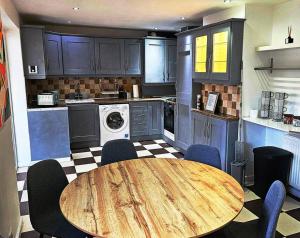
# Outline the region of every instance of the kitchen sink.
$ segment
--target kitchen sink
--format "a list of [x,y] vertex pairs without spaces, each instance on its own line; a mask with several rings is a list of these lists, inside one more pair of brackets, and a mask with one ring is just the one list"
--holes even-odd
[[88,103],[93,103],[96,101],[93,99],[66,99],[65,102],[67,104],[73,104]]

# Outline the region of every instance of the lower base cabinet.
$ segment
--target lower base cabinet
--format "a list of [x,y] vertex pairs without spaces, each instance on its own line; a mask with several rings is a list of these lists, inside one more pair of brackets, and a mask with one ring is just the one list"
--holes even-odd
[[163,133],[163,106],[162,102],[158,101],[152,102],[136,102],[130,103],[130,129],[131,139],[135,141],[136,140],[151,139],[159,138],[157,136],[161,136]]
[[238,138],[238,121],[234,120],[228,120],[215,118],[213,117],[196,112],[192,112],[192,144],[204,144],[209,145],[215,147],[219,150],[222,164],[222,169],[228,173],[230,173],[231,163],[234,159],[235,155],[234,147],[235,149],[235,142]]
[[28,121],[30,141],[31,153],[31,160],[34,161],[49,159],[53,159],[64,158],[70,157],[70,150],[69,129],[68,112],[68,108],[62,107],[63,108],[35,109],[28,109]]
[[91,147],[95,147],[100,146],[100,131],[99,112],[99,108],[98,104],[76,104],[68,106],[69,126],[70,135],[71,149],[77,149]]

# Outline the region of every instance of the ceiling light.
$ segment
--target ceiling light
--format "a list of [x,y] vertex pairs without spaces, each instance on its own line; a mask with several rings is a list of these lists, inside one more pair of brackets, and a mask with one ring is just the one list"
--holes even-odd
[[67,23],[71,24],[72,23],[69,19],[67,22]]
[[78,11],[79,9],[79,7],[73,7],[74,12],[75,11]]
[[153,28],[156,30],[158,30],[158,28],[156,27]]
[[181,20],[185,20],[185,17],[183,16],[182,15]]
[[231,0],[224,0],[224,3],[231,3]]

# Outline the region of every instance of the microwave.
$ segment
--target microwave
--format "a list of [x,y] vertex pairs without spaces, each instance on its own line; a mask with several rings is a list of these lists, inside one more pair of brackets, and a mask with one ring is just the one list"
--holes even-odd
[[42,106],[53,106],[58,104],[59,96],[57,91],[52,91],[54,92],[45,93],[41,93],[37,95],[37,105]]

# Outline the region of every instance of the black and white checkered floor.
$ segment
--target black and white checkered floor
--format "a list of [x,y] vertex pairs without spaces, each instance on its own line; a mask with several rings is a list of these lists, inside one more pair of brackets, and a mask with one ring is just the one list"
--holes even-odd
[[[60,162],[63,167],[69,181],[71,181],[81,174],[100,166],[101,162],[101,147],[97,147],[82,150],[72,151],[72,161]],[[295,238],[300,238],[300,202],[293,198],[288,196],[284,204],[279,220],[277,228],[276,238],[282,237]],[[162,140],[155,140],[153,141],[143,141],[134,143],[136,149],[139,157],[143,158],[144,157],[170,158],[178,159],[183,158],[183,155],[174,148]],[[35,238],[39,237],[39,234],[33,230],[30,222],[28,208],[28,201],[26,181],[26,175],[28,168],[24,167],[18,169],[17,177],[18,181],[18,190],[20,202],[20,209],[23,222],[21,238]],[[257,219],[260,215],[260,209],[262,201],[258,196],[249,189],[245,189],[245,205],[241,213],[236,219],[236,221],[243,222],[248,222]]]

